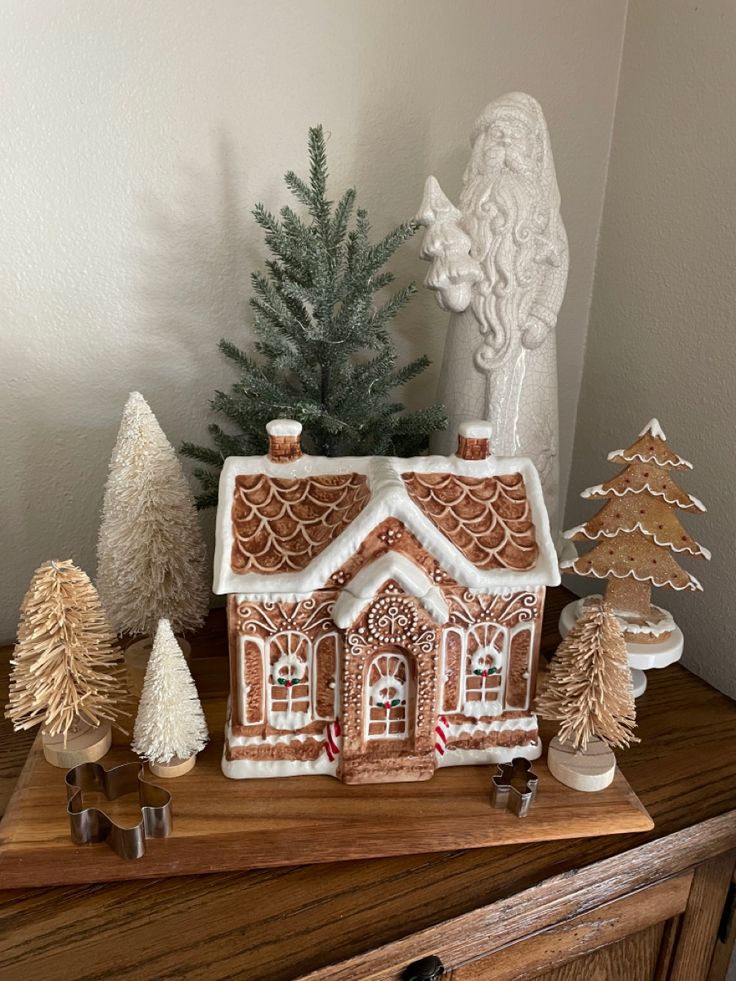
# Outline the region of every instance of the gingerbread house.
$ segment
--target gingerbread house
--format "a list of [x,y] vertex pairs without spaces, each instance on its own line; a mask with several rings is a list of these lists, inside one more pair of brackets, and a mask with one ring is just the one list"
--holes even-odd
[[486,422],[462,426],[456,455],[412,458],[321,458],[302,454],[299,423],[277,419],[268,425],[269,450],[266,456],[227,459],[221,476],[217,522],[214,591],[227,596],[231,682],[231,698],[226,726],[223,771],[231,778],[329,773],[350,784],[428,779],[440,766],[505,761],[516,755],[535,759],[542,749],[532,708],[545,588],[560,581],[538,474],[528,458],[495,458]]

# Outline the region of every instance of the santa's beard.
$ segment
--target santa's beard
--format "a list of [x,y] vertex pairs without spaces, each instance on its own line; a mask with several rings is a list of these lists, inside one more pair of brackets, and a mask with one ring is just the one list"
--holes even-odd
[[536,209],[536,198],[538,190],[533,179],[526,176],[523,172],[512,170],[504,166],[497,171],[495,175],[477,174],[466,179],[460,199],[460,207],[463,214],[462,224],[472,241],[471,254],[478,262],[485,263],[492,248],[495,253],[503,241],[521,251],[533,233],[533,219]]
[[494,177],[474,175],[466,179],[460,202],[463,214],[462,224],[472,241],[470,254],[481,266],[483,278],[475,287],[472,306],[487,344],[498,355],[509,346],[514,335],[524,326],[535,290],[539,273],[535,260],[537,244],[533,219],[536,212],[538,189],[533,178],[503,166]]

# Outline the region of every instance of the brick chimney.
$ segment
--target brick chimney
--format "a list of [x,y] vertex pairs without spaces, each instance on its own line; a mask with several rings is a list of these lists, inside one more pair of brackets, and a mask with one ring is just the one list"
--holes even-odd
[[458,447],[455,456],[467,460],[483,460],[491,455],[491,427],[488,422],[480,420],[464,421],[458,428]]
[[286,463],[294,461],[302,456],[300,437],[302,430],[302,425],[298,421],[283,419],[270,420],[266,427],[269,438],[268,456],[271,461],[277,463]]

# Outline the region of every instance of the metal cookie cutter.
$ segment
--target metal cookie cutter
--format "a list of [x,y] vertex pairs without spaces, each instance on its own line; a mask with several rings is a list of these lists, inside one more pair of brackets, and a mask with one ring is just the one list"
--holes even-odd
[[[106,841],[121,858],[137,859],[145,855],[145,837],[167,837],[172,829],[171,795],[167,790],[145,782],[142,778],[144,770],[143,764],[136,762],[125,763],[107,770],[98,762],[86,762],[69,770],[65,778],[68,802],[67,808],[70,824],[72,840],[77,844]],[[83,800],[84,792],[102,792],[109,801],[131,793],[138,793],[142,818],[136,826],[129,828],[119,826],[103,811],[96,807],[86,807]]]
[[[527,816],[529,809],[537,794],[538,776],[532,772],[530,761],[524,758],[513,758],[511,762],[498,765],[498,774],[492,778],[492,800],[494,807],[500,809],[507,808],[519,818]],[[524,790],[519,790],[513,783],[515,776],[518,782],[523,781]]]

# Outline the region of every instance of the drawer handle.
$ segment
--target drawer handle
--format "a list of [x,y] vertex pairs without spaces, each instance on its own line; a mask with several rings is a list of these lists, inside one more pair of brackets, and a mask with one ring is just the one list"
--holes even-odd
[[438,981],[444,973],[444,967],[440,958],[434,955],[430,955],[408,965],[402,973],[402,981]]

